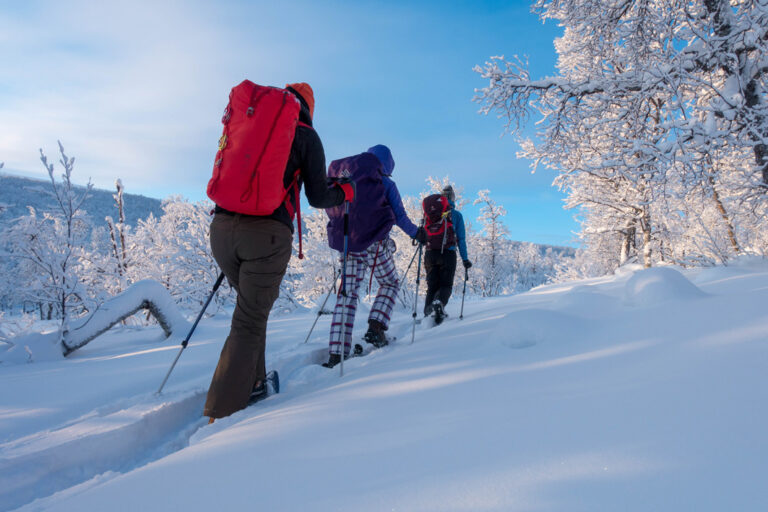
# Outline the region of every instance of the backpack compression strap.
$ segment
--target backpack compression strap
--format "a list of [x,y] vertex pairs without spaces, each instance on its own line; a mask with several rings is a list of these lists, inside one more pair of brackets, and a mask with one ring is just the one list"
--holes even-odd
[[[299,237],[299,251],[298,258],[303,259],[302,231],[300,207],[300,191],[298,182],[301,170],[297,169],[294,174],[293,180],[286,190],[286,193],[284,203],[292,221],[294,217],[294,209],[290,199],[290,191],[293,190],[296,203],[296,211],[297,225]],[[311,126],[300,121],[299,120],[298,125],[314,130]]]
[[[286,190],[286,193],[284,201],[285,206],[292,221],[294,217],[294,213],[296,214],[299,239],[299,251],[298,258],[303,260],[302,234],[300,204],[300,191],[298,182],[301,170],[297,169],[294,174],[292,182]],[[293,190],[296,203],[296,207],[295,211],[291,201],[290,192]]]

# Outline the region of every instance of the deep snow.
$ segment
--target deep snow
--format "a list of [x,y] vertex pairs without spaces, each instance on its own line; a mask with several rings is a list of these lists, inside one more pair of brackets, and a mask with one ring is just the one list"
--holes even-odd
[[[625,271],[616,276],[538,288],[517,296],[466,302],[465,319],[457,320],[460,296],[447,307],[452,317],[440,327],[418,326],[415,343],[410,345],[411,314],[401,310],[390,329],[398,339],[392,346],[346,362],[344,378],[318,364],[326,359],[329,317],[321,317],[309,344],[302,343],[315,315],[311,313],[272,317],[269,325],[267,365],[281,371],[282,393],[210,426],[200,417],[204,395],[229,325],[226,314],[202,321],[161,396],[153,395],[178,350],[178,339],[164,340],[161,329],[116,329],[62,360],[0,367],[0,510],[148,510],[412,511],[633,510],[759,511],[768,509],[767,375],[768,365],[768,263],[746,259],[731,267],[684,271],[672,267]],[[364,333],[366,310],[358,311],[356,337]]]

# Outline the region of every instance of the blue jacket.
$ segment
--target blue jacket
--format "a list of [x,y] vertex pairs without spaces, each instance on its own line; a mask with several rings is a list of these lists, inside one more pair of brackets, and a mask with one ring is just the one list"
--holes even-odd
[[[452,209],[452,221],[458,244],[460,255],[463,261],[468,259],[466,243],[465,227],[462,214],[459,211],[455,209],[455,204],[451,200],[450,204]],[[450,250],[455,250],[456,246],[446,248]]]

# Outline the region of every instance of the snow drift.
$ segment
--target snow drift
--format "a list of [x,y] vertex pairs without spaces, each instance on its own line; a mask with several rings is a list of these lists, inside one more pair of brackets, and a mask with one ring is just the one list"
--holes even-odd
[[[443,511],[681,511],[764,510],[768,497],[764,476],[768,471],[767,412],[768,328],[768,263],[702,270],[650,269],[575,283],[541,287],[519,296],[467,301],[464,320],[457,320],[458,301],[447,306],[452,316],[439,327],[417,326],[415,343],[410,344],[410,312],[398,311],[389,330],[398,339],[390,346],[346,363],[344,377],[319,365],[327,356],[328,317],[322,317],[309,344],[302,341],[316,315],[308,312],[270,318],[267,351],[267,367],[280,370],[284,392],[208,426],[201,416],[201,403],[230,324],[226,314],[202,321],[160,398],[153,394],[178,348],[156,344],[157,326],[143,331],[109,331],[103,343],[89,344],[62,361],[5,367],[0,374],[0,510],[96,511],[118,507],[127,510],[238,510],[389,511],[394,510]],[[355,337],[363,336],[366,322],[357,321]]]

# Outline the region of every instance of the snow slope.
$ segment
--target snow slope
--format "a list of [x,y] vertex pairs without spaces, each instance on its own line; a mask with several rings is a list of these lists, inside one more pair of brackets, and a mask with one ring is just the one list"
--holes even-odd
[[[317,364],[325,360],[329,318],[322,317],[309,344],[302,342],[315,316],[307,313],[272,318],[269,329],[267,366],[280,370],[284,392],[210,426],[200,416],[204,395],[229,323],[225,315],[203,321],[160,397],[153,394],[179,348],[155,330],[117,330],[101,337],[63,361],[33,363],[0,368],[0,510],[126,510],[433,511],[682,511],[768,511],[768,410],[768,312],[768,263],[745,259],[736,266],[682,272],[671,267],[625,272],[613,277],[542,287],[517,296],[467,302],[464,320],[457,320],[460,296],[447,307],[453,317],[440,327],[418,326],[415,343],[410,345],[410,313],[400,312],[390,330],[399,339],[389,347],[346,362],[344,377]],[[364,308],[359,314],[356,335],[364,334]]]

